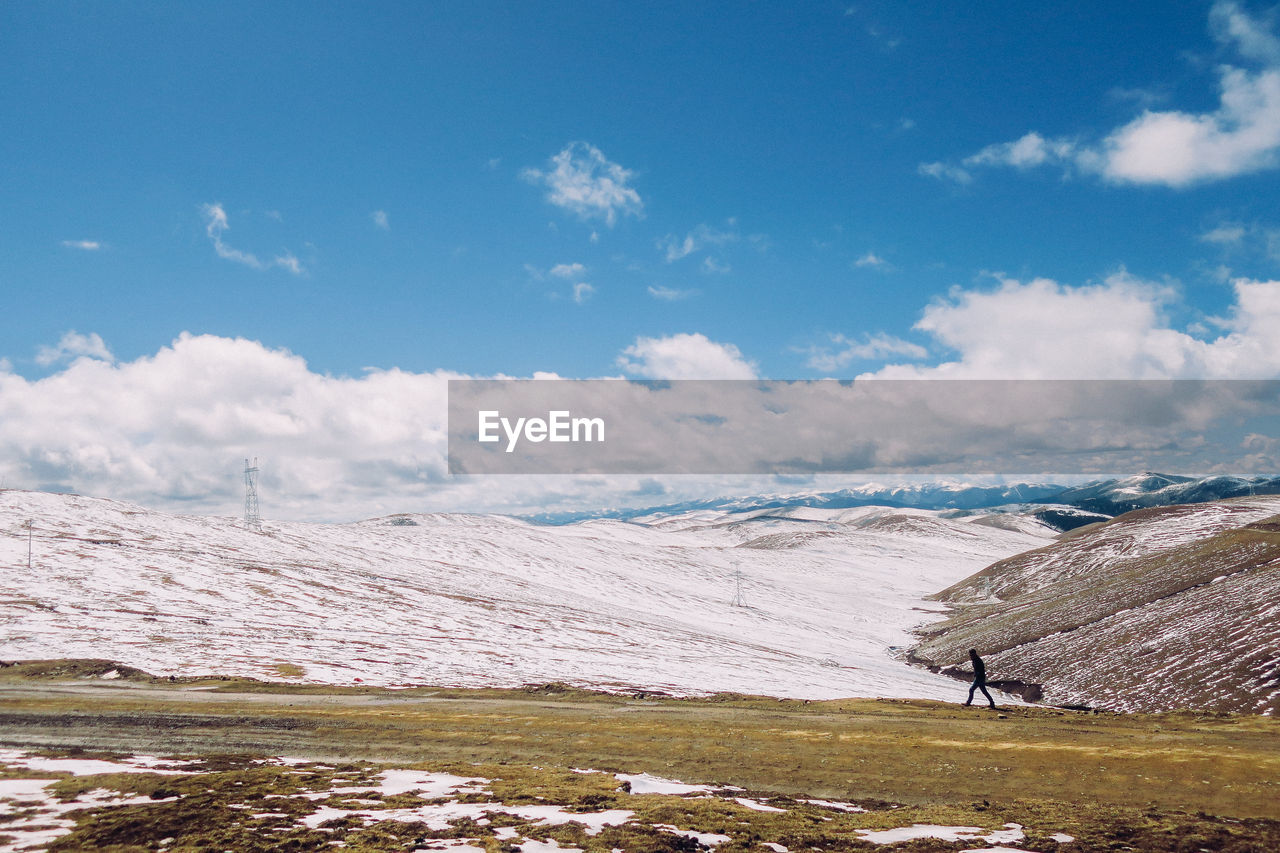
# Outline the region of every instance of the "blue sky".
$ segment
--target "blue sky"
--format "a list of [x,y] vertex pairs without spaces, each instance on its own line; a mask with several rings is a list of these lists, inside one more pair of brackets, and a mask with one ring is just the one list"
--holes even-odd
[[[0,280],[11,309],[0,314],[0,355],[12,417],[75,418],[50,396],[86,358],[122,382],[183,340],[253,341],[261,358],[297,357],[316,378],[360,380],[368,368],[417,375],[705,376],[1004,375],[1280,375],[1280,206],[1280,44],[1275,9],[1248,3],[1119,4],[1083,1],[1057,11],[1018,3],[220,3],[8,3],[0,36]],[[103,445],[111,463],[93,475],[73,467],[84,437],[49,449],[30,437],[6,441],[14,457],[54,459],[53,482],[109,482],[154,430],[134,425]],[[12,463],[11,483],[45,483],[29,462]],[[253,434],[209,439],[221,450],[255,443]]]

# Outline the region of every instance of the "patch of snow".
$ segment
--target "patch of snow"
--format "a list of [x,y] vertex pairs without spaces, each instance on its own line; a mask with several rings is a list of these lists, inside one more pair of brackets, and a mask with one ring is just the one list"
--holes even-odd
[[441,773],[432,773],[410,770],[385,770],[380,774],[383,780],[380,790],[385,797],[417,790],[422,798],[429,799],[447,796],[457,793],[484,793],[477,785],[487,785],[489,780],[473,777],[462,777]]
[[630,794],[668,794],[683,795],[693,793],[704,793],[712,790],[712,786],[687,784],[654,776],[647,773],[639,774],[614,774],[619,781],[630,783]]
[[714,847],[727,842],[731,840],[730,836],[720,834],[699,832],[691,830],[682,830],[673,825],[665,824],[653,824],[653,827],[673,834],[692,839],[705,846]]
[[531,840],[525,841],[520,844],[520,850],[524,853],[557,853],[557,851],[562,851],[562,853],[582,853],[581,848],[565,847],[561,847],[553,838],[547,841]]
[[868,811],[864,808],[850,803],[828,801],[818,799],[801,800],[810,804],[838,810],[848,812],[863,812]]
[[735,797],[735,801],[744,806],[753,810],[765,812],[777,812],[781,813],[787,810],[775,807],[764,804],[757,800],[741,797]]
[[598,834],[606,826],[619,825],[630,820],[634,812],[626,810],[609,810],[593,813],[566,812],[562,807],[553,805],[527,805],[515,806],[498,803],[469,803],[449,802],[441,804],[425,804],[417,807],[396,809],[343,809],[325,806],[314,813],[301,818],[302,823],[312,829],[329,820],[342,817],[357,817],[369,823],[385,820],[404,822],[422,822],[434,830],[445,830],[458,820],[464,818],[479,819],[487,813],[500,812],[549,825],[575,823],[583,825],[588,835]]
[[1018,842],[1025,837],[1021,827],[1015,824],[1006,824],[1006,828],[989,832],[979,827],[949,826],[922,824],[915,824],[911,826],[879,831],[858,829],[854,830],[866,840],[878,844],[890,844],[924,838],[934,838],[946,841],[981,841],[991,844]]
[[155,765],[184,762],[168,762],[153,756],[134,756],[117,762],[91,759],[55,759],[31,755],[21,750],[11,749],[0,749],[0,764],[37,771],[64,772],[77,776],[113,773],[133,773],[144,772],[162,775],[188,775],[194,771],[171,769],[160,769]]

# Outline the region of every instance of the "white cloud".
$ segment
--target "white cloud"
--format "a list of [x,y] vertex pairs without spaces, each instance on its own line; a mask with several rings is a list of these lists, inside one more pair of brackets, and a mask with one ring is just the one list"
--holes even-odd
[[1262,23],[1240,8],[1239,3],[1229,1],[1218,2],[1211,8],[1209,20],[1212,31],[1219,42],[1226,44],[1233,44],[1242,56],[1272,66],[1280,65],[1280,40]]
[[578,278],[585,274],[587,269],[582,263],[576,263],[566,264],[562,263],[554,266],[548,271],[548,274],[555,277],[566,279]]
[[273,264],[295,275],[301,275],[304,271],[298,258],[291,253],[286,251],[284,254],[273,259]]
[[853,262],[855,267],[877,269],[884,272],[888,272],[893,270],[892,266],[888,261],[870,251],[865,254]]
[[697,293],[699,291],[688,289],[677,289],[659,285],[648,286],[648,291],[651,296],[657,299],[665,301],[677,301],[685,299]]
[[[676,261],[703,250],[710,246],[723,246],[737,241],[741,236],[735,231],[717,229],[705,224],[700,224],[681,239],[672,233],[658,242],[658,248],[664,251],[665,260],[669,263]],[[734,219],[728,220],[731,227],[734,223]]]
[[1280,162],[1280,41],[1265,26],[1234,3],[1220,1],[1211,8],[1210,19],[1215,38],[1234,49],[1241,58],[1262,64],[1262,68],[1252,70],[1225,64],[1219,68],[1219,105],[1211,112],[1156,111],[1149,109],[1092,145],[1068,139],[1049,139],[1033,131],[1014,141],[990,145],[955,166],[940,162],[920,164],[919,173],[963,183],[972,181],[972,168],[1009,166],[1022,170],[1048,165],[1095,174],[1112,183],[1182,187],[1200,182],[1224,179],[1276,167]]
[[591,284],[584,282],[574,283],[572,290],[572,295],[575,302],[581,305],[594,294],[595,289]]
[[1224,223],[1200,235],[1199,239],[1203,242],[1225,245],[1239,245],[1244,239],[1248,230],[1241,224]]
[[97,251],[101,249],[102,245],[99,241],[85,240],[64,240],[60,242],[63,247],[76,249],[86,251]]
[[82,357],[110,362],[114,361],[114,357],[101,337],[96,333],[83,335],[72,330],[63,334],[57,345],[52,347],[42,346],[38,349],[35,359],[39,365],[48,366],[64,361]]
[[382,230],[390,230],[389,217],[385,210],[375,210],[370,215],[372,221],[376,227]]
[[1021,169],[1026,169],[1050,162],[1058,162],[1072,158],[1076,151],[1076,144],[1068,139],[1049,140],[1037,133],[1032,132],[1013,142],[990,145],[962,161],[968,167],[999,165],[1009,166]]
[[608,226],[614,225],[619,215],[641,215],[643,203],[637,191],[629,184],[633,173],[619,165],[609,161],[599,149],[584,142],[572,142],[552,158],[547,171],[530,168],[522,171],[522,177],[533,183],[545,185],[549,191],[546,199],[553,204],[575,214],[584,220],[603,219]]
[[919,174],[943,180],[949,180],[959,184],[967,184],[972,182],[973,177],[970,172],[960,167],[937,161],[938,162],[922,163],[916,168]]
[[964,378],[1113,379],[1194,378],[1227,379],[1280,377],[1280,281],[1234,280],[1235,301],[1226,316],[1214,321],[1221,333],[1209,340],[1171,326],[1167,316],[1177,301],[1177,291],[1166,284],[1144,281],[1121,271],[1098,284],[1073,287],[1042,278],[1026,282],[1003,277],[994,290],[956,290],[926,308],[914,329],[930,334],[938,344],[957,353],[955,359],[933,367],[894,365],[877,372],[882,377]]
[[269,261],[263,261],[254,254],[235,249],[224,242],[223,235],[230,229],[228,217],[222,204],[216,203],[202,205],[202,211],[206,220],[206,231],[219,257],[259,270],[265,270],[274,267],[282,268],[295,275],[300,275],[305,271],[297,257],[287,250]]
[[[236,468],[246,455],[264,458],[263,506],[266,517],[330,517],[374,511],[381,506],[410,509],[444,478],[447,373],[414,374],[396,370],[370,370],[356,379],[312,373],[301,357],[251,341],[185,333],[154,355],[123,363],[79,357],[54,375],[32,381],[10,373],[0,373],[0,457],[7,481],[34,487],[49,483],[66,484],[86,493],[167,505],[235,511],[241,491]],[[59,347],[110,359],[98,335],[74,336],[69,333]]]
[[861,341],[849,338],[842,334],[829,335],[830,346],[813,346],[807,350],[809,357],[806,362],[809,367],[825,373],[832,373],[845,368],[855,361],[888,359],[896,356],[914,359],[925,358],[929,353],[924,347],[884,333],[864,335]]
[[1199,235],[1199,241],[1219,246],[1224,252],[1268,259],[1272,261],[1280,261],[1280,227],[1273,226],[1258,222],[1246,223],[1225,221]]
[[661,338],[638,337],[633,345],[624,349],[616,363],[629,374],[652,379],[750,379],[758,377],[755,364],[746,360],[736,345],[713,342],[700,333],[683,333]]
[[1106,137],[1099,152],[1082,152],[1082,164],[1091,166],[1096,158],[1099,171],[1109,180],[1118,182],[1163,184],[1178,187],[1201,181],[1226,178],[1275,166],[1280,148],[1280,70],[1270,69],[1256,74],[1241,69],[1225,67],[1221,71],[1221,105],[1215,113],[1148,112]]
[[704,273],[713,274],[725,274],[732,271],[732,267],[727,263],[720,261],[713,257],[707,255],[703,260],[700,266]]

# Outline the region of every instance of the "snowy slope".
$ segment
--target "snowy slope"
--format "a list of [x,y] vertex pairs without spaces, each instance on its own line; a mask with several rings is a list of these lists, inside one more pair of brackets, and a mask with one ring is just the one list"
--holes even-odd
[[[249,532],[232,519],[168,515],[109,500],[11,490],[0,492],[0,626],[0,658],[106,657],[159,674],[235,674],[280,679],[296,664],[309,682],[512,686],[554,680],[602,688],[639,687],[680,693],[734,691],[803,697],[874,696],[956,697],[955,681],[904,665],[889,650],[910,643],[909,629],[942,608],[923,597],[1004,557],[1042,545],[1054,531],[1031,522],[1014,530],[918,510],[804,508],[746,513],[703,511],[644,524],[599,520],[557,527],[539,526],[507,517],[445,514],[395,517],[352,524],[265,523],[264,533]],[[34,569],[27,572],[26,519],[35,518]],[[735,566],[741,570],[746,607],[733,607]]]
[[1067,536],[1051,546],[1003,560],[936,596],[961,608],[951,619],[930,628],[915,655],[942,666],[964,665],[970,646],[983,650],[991,677],[1041,684],[1049,701],[1096,705],[1123,710],[1163,710],[1181,707],[1262,713],[1280,709],[1280,496],[1262,496],[1207,503],[1139,510]]

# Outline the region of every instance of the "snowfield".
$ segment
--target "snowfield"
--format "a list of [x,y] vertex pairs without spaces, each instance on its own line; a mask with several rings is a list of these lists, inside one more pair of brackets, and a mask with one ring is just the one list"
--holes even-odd
[[[497,516],[446,514],[392,517],[351,524],[264,523],[263,533],[250,532],[237,519],[168,515],[117,501],[7,489],[0,492],[0,627],[0,656],[6,659],[107,658],[157,674],[222,674],[335,684],[509,686],[556,681],[603,690],[646,689],[685,694],[731,691],[803,698],[888,696],[955,699],[962,689],[955,680],[905,665],[894,653],[913,644],[909,628],[936,619],[944,606],[923,599],[995,561],[1048,543],[1055,531],[1032,520],[1011,516],[948,519],[933,511],[877,508],[704,511],[632,522],[605,520],[553,527]],[[27,519],[34,519],[32,570],[27,571]],[[744,606],[733,606],[739,570]]]

